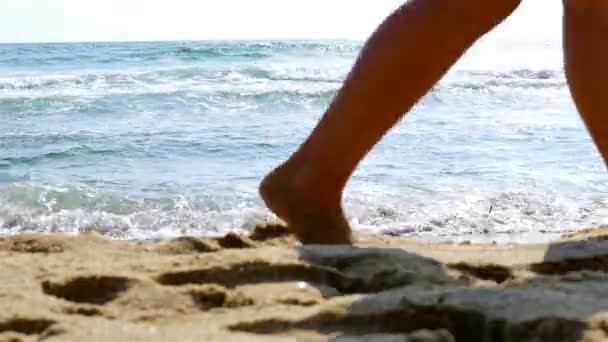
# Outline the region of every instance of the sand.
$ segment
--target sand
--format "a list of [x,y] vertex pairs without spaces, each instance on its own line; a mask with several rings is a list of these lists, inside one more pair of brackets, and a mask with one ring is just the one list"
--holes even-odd
[[608,228],[600,227],[568,236],[552,244],[516,245],[423,243],[359,234],[356,247],[299,246],[280,226],[258,227],[250,237],[231,235],[219,239],[187,237],[169,241],[113,241],[91,234],[74,237],[51,235],[25,235],[0,238],[0,341],[411,341],[608,341]]

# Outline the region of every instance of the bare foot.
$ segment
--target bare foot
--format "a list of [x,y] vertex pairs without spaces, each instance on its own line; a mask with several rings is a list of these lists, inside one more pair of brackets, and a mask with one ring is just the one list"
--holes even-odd
[[324,204],[314,195],[308,195],[298,189],[293,181],[295,177],[283,168],[278,168],[269,174],[262,182],[260,186],[260,195],[270,210],[287,223],[289,229],[303,244],[352,244],[351,228],[343,213],[340,201],[335,201],[338,203]]

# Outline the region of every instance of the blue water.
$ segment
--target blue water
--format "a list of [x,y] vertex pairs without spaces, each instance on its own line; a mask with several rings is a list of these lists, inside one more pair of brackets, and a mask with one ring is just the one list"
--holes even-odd
[[[231,230],[248,230],[256,224],[273,219],[257,197],[257,185],[263,175],[293,152],[314,126],[345,77],[361,46],[361,42],[335,41],[264,41],[238,42],[95,43],[0,45],[0,233],[45,232],[77,233],[91,230],[116,238],[153,238],[192,234],[216,235]],[[468,240],[540,240],[554,238],[562,231],[608,222],[608,175],[571,101],[563,74],[557,40],[534,42],[491,41],[472,50],[371,153],[349,183],[344,204],[355,229],[387,233],[410,238]]]

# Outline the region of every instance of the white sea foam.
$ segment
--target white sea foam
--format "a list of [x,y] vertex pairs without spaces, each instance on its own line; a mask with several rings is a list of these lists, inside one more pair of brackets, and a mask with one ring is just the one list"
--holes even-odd
[[[345,206],[350,221],[356,229],[425,240],[448,240],[541,241],[557,237],[566,230],[608,223],[608,201],[603,198],[579,199],[576,194],[564,195],[533,186],[528,186],[504,191],[476,189],[465,193],[460,189],[445,189],[436,192],[408,189],[390,194],[374,191],[362,186],[348,192]],[[0,234],[14,234],[28,232],[54,232],[75,234],[92,231],[114,238],[127,239],[167,238],[183,235],[218,235],[233,231],[249,231],[258,224],[275,221],[275,217],[263,207],[259,200],[249,194],[236,201],[222,203],[211,197],[188,198],[180,196],[152,200],[141,197],[123,198],[111,194],[63,188],[35,187],[22,185],[1,189],[0,194]]]

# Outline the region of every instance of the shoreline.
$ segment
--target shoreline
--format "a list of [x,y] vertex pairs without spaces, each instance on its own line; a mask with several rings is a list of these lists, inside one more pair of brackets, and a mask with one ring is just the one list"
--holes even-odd
[[552,243],[511,244],[471,243],[423,243],[370,234],[357,234],[357,244],[352,247],[301,246],[279,225],[258,226],[249,236],[230,234],[217,238],[189,237],[156,241],[111,240],[90,233],[76,236],[52,235],[30,235],[0,236],[0,285],[0,341],[79,341],[139,341],[162,340],[240,341],[495,341],[602,341],[608,338],[608,227],[598,227],[571,233]]
[[[375,231],[364,228],[353,228],[354,235],[368,239],[372,237],[389,240],[395,243],[400,241],[419,244],[462,245],[489,245],[494,246],[517,245],[542,245],[551,244],[599,229],[608,229],[608,225],[599,225],[589,228],[570,228],[554,232],[541,232],[539,237],[529,239],[510,237],[516,233],[508,233],[489,235],[480,234],[458,235],[452,237],[403,234],[383,230]],[[285,225],[281,220],[271,220],[258,223],[248,228],[241,228],[230,231],[219,231],[211,233],[205,233],[195,234],[191,232],[179,234],[155,235],[146,238],[142,237],[133,237],[115,236],[89,229],[77,232],[47,231],[41,231],[27,230],[15,232],[0,231],[0,238],[23,236],[51,236],[71,238],[82,236],[93,236],[111,241],[140,243],[159,243],[179,239],[184,237],[204,239],[220,239],[228,235],[248,236],[260,227]]]

